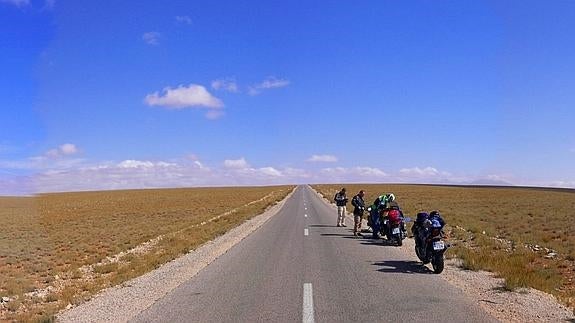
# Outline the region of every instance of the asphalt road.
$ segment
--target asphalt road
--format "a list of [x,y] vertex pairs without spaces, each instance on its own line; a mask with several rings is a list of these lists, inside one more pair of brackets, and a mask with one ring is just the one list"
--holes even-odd
[[192,279],[181,285],[135,318],[136,322],[388,322],[418,321],[477,322],[496,321],[457,289],[418,263],[397,247],[384,245],[381,241],[353,237],[351,230],[353,224],[346,220],[347,228],[336,228],[336,211],[322,200],[307,186],[300,186],[279,212],[262,227],[211,264]]

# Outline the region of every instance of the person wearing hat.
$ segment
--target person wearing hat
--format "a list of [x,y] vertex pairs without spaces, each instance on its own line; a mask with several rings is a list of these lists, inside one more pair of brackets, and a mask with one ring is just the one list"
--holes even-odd
[[346,195],[346,189],[342,188],[339,192],[335,194],[334,199],[335,202],[337,206],[338,216],[337,223],[337,227],[341,226],[346,227],[345,223],[346,205],[348,201],[348,199]]

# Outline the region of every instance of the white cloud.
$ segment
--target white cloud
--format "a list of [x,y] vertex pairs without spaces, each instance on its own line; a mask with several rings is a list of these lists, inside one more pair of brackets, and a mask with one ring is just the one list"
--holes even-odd
[[417,167],[413,167],[415,168],[404,168],[399,171],[401,175],[412,176],[436,176],[441,174],[436,168],[430,167],[421,168]]
[[290,83],[290,81],[285,79],[280,79],[273,77],[269,77],[263,81],[262,82],[248,87],[248,94],[253,96],[258,94],[262,92],[264,90],[276,88],[280,88],[288,86]]
[[512,185],[511,181],[508,180],[506,176],[496,175],[493,174],[482,177],[476,178],[469,182],[469,184],[474,185],[491,185],[502,186],[500,185],[508,186]]
[[188,24],[188,25],[192,24],[192,20],[189,16],[185,15],[186,16],[176,16],[175,18],[177,23],[184,24]]
[[233,78],[227,78],[223,79],[218,79],[211,82],[211,87],[216,90],[224,90],[228,92],[236,93],[238,92],[238,88],[237,84]]
[[335,156],[331,155],[313,155],[306,161],[313,162],[337,162],[338,160],[339,159]]
[[119,168],[143,168],[141,169],[149,168],[147,169],[162,167],[169,167],[176,166],[176,164],[172,163],[162,162],[164,161],[156,162],[147,161],[131,160],[125,160],[116,165]]
[[265,167],[257,169],[261,172],[261,173],[266,175],[280,177],[278,176],[283,176],[282,172],[272,167]]
[[[172,109],[195,108],[202,108],[202,107],[214,109],[218,109],[223,107],[223,104],[221,100],[211,95],[202,85],[191,84],[188,86],[180,85],[176,88],[167,87],[163,89],[162,94],[155,92],[146,96],[144,100],[145,103],[151,106],[160,106]],[[208,118],[215,116],[213,115],[207,115]]]
[[345,167],[323,168],[320,172],[318,180],[321,182],[331,183],[340,182],[370,182],[379,181],[383,179],[388,177],[389,175],[379,168],[361,166],[359,167],[351,167],[347,168]]
[[80,151],[79,150],[76,145],[70,143],[66,143],[56,148],[52,149],[51,149],[45,153],[45,157],[52,158],[59,158],[67,156],[71,156],[76,154]]
[[549,186],[553,187],[562,188],[575,188],[575,181],[554,181],[550,183]]
[[246,160],[242,156],[242,158],[235,160],[225,160],[224,163],[224,167],[230,169],[246,169],[250,167]]
[[17,6],[18,7],[25,6],[30,4],[30,1],[28,0],[0,0],[0,2],[5,3],[6,3]]
[[142,37],[143,41],[150,45],[158,45],[159,43],[159,39],[161,35],[159,32],[158,32],[152,31],[154,32],[147,32],[142,35]]
[[[310,170],[270,165],[253,166],[243,157],[236,159],[228,159],[212,167],[207,166],[195,155],[186,155],[178,159],[164,160],[145,160],[131,159],[93,163],[77,158],[51,158],[44,155],[13,161],[0,160],[0,195],[25,194],[41,192],[123,189],[134,188],[188,187],[201,186],[232,186],[319,183],[412,183],[492,185],[514,185],[565,187],[575,187],[575,182],[571,177],[555,181],[534,181],[527,179],[518,179],[509,174],[456,175],[430,167],[419,167],[405,168],[392,172],[387,172],[379,168],[367,166],[345,167],[330,167],[317,170]],[[63,144],[56,148],[57,156],[72,156],[80,151],[74,144]]]
[[[252,168],[244,158],[236,160],[228,160],[224,162],[224,167],[213,169],[204,165],[200,162],[183,158],[178,161],[125,160],[120,162],[106,162],[89,166],[83,166],[72,169],[50,170],[34,175],[32,182],[37,192],[77,191],[90,190],[101,190],[139,188],[183,187],[206,186],[229,186],[268,185],[300,183],[308,176],[305,171],[291,168],[281,169],[269,166],[258,168]],[[3,192],[2,184],[0,180],[0,192]]]

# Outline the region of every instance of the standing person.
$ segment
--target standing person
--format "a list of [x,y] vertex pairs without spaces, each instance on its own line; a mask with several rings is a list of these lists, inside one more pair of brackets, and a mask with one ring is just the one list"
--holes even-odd
[[342,188],[339,192],[335,194],[334,201],[336,202],[338,214],[337,227],[341,226],[346,227],[345,223],[346,205],[348,201],[348,199],[346,195],[346,189]]
[[365,207],[365,203],[363,199],[364,194],[365,194],[363,190],[361,190],[352,198],[352,202],[351,202],[354,207],[354,212],[353,210],[354,218],[354,236],[360,236],[361,234],[360,232],[362,219]]

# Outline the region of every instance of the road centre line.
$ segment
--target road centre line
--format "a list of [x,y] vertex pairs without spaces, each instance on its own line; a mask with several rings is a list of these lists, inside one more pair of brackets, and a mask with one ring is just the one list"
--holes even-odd
[[304,236],[308,236],[309,235],[309,231],[306,227],[304,230]]
[[307,218],[308,215],[307,214],[303,214],[305,215],[303,216]]
[[303,288],[303,309],[302,322],[305,323],[314,323],[314,314],[313,299],[313,295],[312,284],[310,283],[304,283]]

